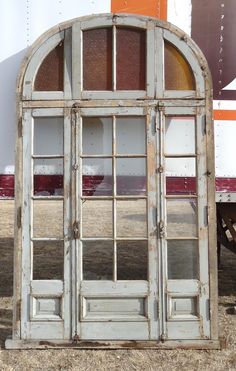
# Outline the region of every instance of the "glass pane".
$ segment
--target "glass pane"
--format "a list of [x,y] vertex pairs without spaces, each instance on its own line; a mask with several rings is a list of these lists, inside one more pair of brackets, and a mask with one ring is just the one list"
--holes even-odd
[[43,61],[38,70],[35,81],[34,88],[35,91],[63,91],[64,89],[64,43],[62,42],[48,54]]
[[83,195],[86,196],[112,195],[113,191],[112,167],[112,159],[90,158],[86,158],[88,159],[83,159]]
[[117,280],[147,280],[148,258],[148,245],[147,241],[121,241],[117,243]]
[[195,154],[195,118],[187,116],[182,117],[166,116],[165,135],[165,154],[173,154],[177,155],[182,154]]
[[63,121],[64,121],[63,117],[42,117],[34,119],[34,155],[63,155]]
[[146,194],[146,158],[119,158],[116,160],[117,168],[117,195],[141,195]]
[[140,29],[130,28],[117,28],[117,90],[146,90],[146,31]]
[[147,215],[146,200],[117,200],[117,237],[142,237],[147,238]]
[[167,217],[167,237],[197,237],[197,205],[195,199],[166,199]]
[[64,262],[64,245],[63,241],[35,241],[33,244],[33,280],[49,280],[56,279],[63,280]]
[[143,117],[117,117],[116,122],[116,139],[117,141],[116,146],[116,150],[118,154],[146,154],[146,119]]
[[165,88],[167,90],[195,90],[195,81],[194,76],[190,67],[188,63],[181,53],[171,44],[167,42],[165,42]]
[[51,237],[59,238],[63,238],[64,234],[63,227],[63,200],[33,200],[33,237],[38,238],[53,238]]
[[108,200],[84,200],[82,207],[82,233],[83,237],[113,237],[113,223],[112,210],[113,206],[112,201]]
[[109,241],[83,241],[83,280],[113,280],[113,242]]
[[112,118],[96,117],[87,117],[83,119],[83,126],[82,135],[83,145],[82,143],[83,150],[83,154],[92,155],[105,155],[103,154],[112,155]]
[[197,190],[196,179],[196,162],[195,158],[165,158],[166,174],[166,193],[169,195],[174,194],[178,195],[179,194],[187,195],[192,194],[196,195]]
[[112,90],[112,28],[100,28],[88,30],[83,32],[83,90]]
[[189,240],[185,241],[178,240],[168,241],[168,279],[198,279],[198,242]]
[[34,195],[38,196],[63,195],[63,159],[35,159],[34,162]]

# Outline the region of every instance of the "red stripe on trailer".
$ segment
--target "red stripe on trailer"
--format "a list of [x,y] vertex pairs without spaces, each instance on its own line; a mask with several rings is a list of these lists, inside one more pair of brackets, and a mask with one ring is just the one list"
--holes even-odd
[[236,110],[216,110],[212,111],[214,112],[213,116],[214,120],[236,120]]
[[147,0],[143,1],[131,0],[111,0],[111,12],[114,13],[131,13],[138,14],[155,17],[159,18],[163,20],[167,20],[167,0]]
[[[35,195],[58,195],[62,194],[63,186],[63,179],[62,175],[35,175],[34,189]],[[90,196],[96,192],[97,195],[112,195],[112,176],[93,176],[85,175],[83,178],[83,184],[84,194]],[[172,177],[167,177],[166,185],[167,187],[167,194],[172,195],[184,194],[189,195],[196,193],[196,182],[194,177]],[[127,194],[127,188],[133,195],[143,194],[145,191],[145,178],[140,176],[130,177],[121,176],[117,178],[118,193],[122,195]],[[0,175],[0,197],[3,198],[14,197],[14,175],[10,174]],[[231,178],[216,178],[216,192],[236,192],[236,178]]]

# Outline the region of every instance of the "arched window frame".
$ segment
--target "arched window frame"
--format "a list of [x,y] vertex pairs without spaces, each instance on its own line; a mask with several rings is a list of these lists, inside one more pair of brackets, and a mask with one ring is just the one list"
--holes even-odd
[[[22,133],[28,128],[24,128],[24,119],[29,113],[27,109],[41,108],[51,110],[51,115],[56,108],[64,109],[64,116],[69,117],[73,104],[77,104],[82,107],[142,106],[146,107],[150,105],[157,108],[161,115],[162,107],[166,108],[167,115],[172,112],[173,107],[176,114],[186,107],[191,107],[199,116],[199,124],[205,122],[207,153],[213,153],[213,132],[211,106],[212,90],[210,74],[206,61],[201,52],[191,39],[178,29],[165,22],[154,19],[121,14],[113,15],[109,14],[81,18],[61,25],[52,29],[35,42],[29,51],[22,64],[17,86],[18,102],[18,127],[16,161],[16,208],[15,263],[21,268],[22,230],[21,221],[28,218],[27,212],[23,206],[22,187],[23,183],[22,168],[24,155],[22,141]],[[81,59],[81,48],[75,50],[75,46],[78,41],[77,36],[81,36],[81,30],[97,27],[123,25],[147,29],[148,44],[153,46],[148,49],[147,70],[147,91],[85,92],[81,90],[81,79],[74,79],[75,74],[81,74],[81,69],[76,61]],[[196,83],[196,91],[177,91],[173,90],[165,91],[164,86],[164,39],[177,47],[189,63],[192,69]],[[64,92],[37,92],[33,90],[35,77],[41,62],[56,45],[64,39]],[[215,262],[215,240],[213,236],[208,247],[212,257],[209,259],[211,311],[211,339],[217,340],[217,293]],[[208,199],[210,206],[208,210],[209,235],[215,235],[214,215],[215,211],[214,204],[214,159],[207,155],[207,171],[210,175],[207,177]],[[21,298],[21,272],[19,268],[15,275],[15,305],[13,327],[13,332],[15,339],[21,337],[17,308]],[[69,131],[70,122],[67,118],[67,127]],[[156,47],[161,44],[161,48]],[[126,99],[122,103],[121,99]]]

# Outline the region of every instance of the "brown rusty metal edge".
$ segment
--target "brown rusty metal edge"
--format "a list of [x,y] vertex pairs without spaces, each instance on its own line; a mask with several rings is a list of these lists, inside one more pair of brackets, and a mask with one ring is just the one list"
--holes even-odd
[[62,341],[46,340],[13,340],[9,337],[6,341],[5,346],[6,349],[59,349],[63,348],[80,349],[105,349],[109,350],[124,349],[137,349],[141,350],[150,349],[185,349],[204,350],[206,349],[219,350],[225,347],[225,342],[209,340],[187,340],[183,341],[179,340],[172,340],[163,342],[159,341],[91,341],[81,341],[77,342],[60,340]]

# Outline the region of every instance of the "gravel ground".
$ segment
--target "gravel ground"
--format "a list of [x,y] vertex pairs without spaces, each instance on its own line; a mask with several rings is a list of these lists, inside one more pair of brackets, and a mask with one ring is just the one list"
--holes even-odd
[[188,371],[197,370],[236,370],[236,314],[233,314],[233,308],[236,303],[236,255],[222,247],[221,269],[219,271],[219,318],[220,336],[224,338],[226,343],[224,349],[211,351],[181,350],[105,350],[80,350],[72,349],[50,350],[18,350],[10,351],[4,349],[4,342],[6,338],[11,332],[12,304],[12,276],[13,266],[12,262],[13,244],[12,204],[10,200],[9,202],[10,212],[6,214],[3,208],[1,208],[0,219],[2,223],[0,230],[5,227],[4,235],[0,235],[0,344],[0,370],[33,370],[37,371],[42,370],[94,370],[169,370],[177,370],[179,369]]

